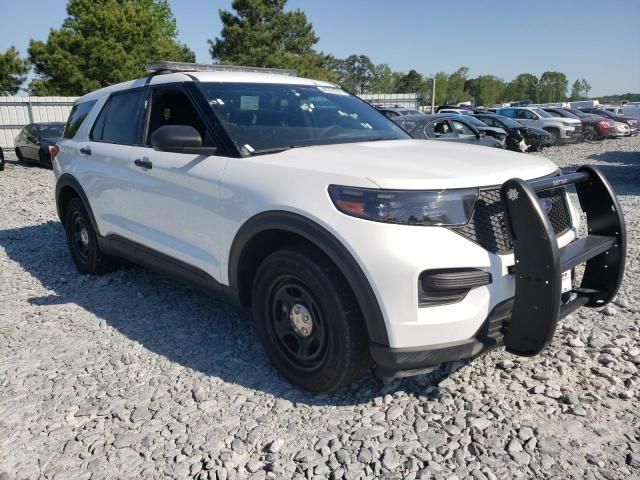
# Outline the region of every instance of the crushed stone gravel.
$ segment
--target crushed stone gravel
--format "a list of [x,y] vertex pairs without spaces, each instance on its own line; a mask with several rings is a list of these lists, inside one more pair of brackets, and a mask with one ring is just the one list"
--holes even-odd
[[467,364],[457,361],[430,374],[401,380],[383,387],[371,374],[334,395],[314,396],[293,388],[270,367],[255,336],[249,316],[237,308],[138,267],[125,267],[103,277],[84,277],[75,272],[55,210],[52,171],[18,164],[9,154],[5,172],[0,172],[0,480],[148,478],[216,480],[253,479],[530,479],[640,479],[640,254],[640,137],[548,148],[542,154],[567,171],[585,163],[599,166],[614,185],[624,210],[628,232],[628,256],[625,280],[614,305],[600,310],[581,310],[562,321],[551,346],[540,357],[519,358],[498,350]]

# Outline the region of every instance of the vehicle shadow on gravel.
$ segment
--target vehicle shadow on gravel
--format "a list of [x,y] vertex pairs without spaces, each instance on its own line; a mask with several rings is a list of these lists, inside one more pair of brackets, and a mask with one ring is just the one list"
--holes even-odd
[[263,391],[277,397],[312,405],[361,405],[378,396],[400,390],[427,400],[439,398],[437,383],[447,377],[453,369],[461,367],[461,363],[444,367],[430,374],[399,380],[384,387],[372,373],[338,392],[328,395],[312,395],[293,387],[271,367],[256,337],[251,317],[239,307],[144,269],[126,266],[110,274],[99,277],[84,276],[77,273],[69,256],[63,230],[59,222],[51,221],[43,224],[0,231],[0,245],[9,257],[52,293],[39,296],[26,296],[25,301],[34,306],[43,308],[76,304],[98,318],[79,314],[82,318],[72,317],[73,322],[86,322],[86,329],[96,333],[99,346],[103,334],[105,348],[95,354],[104,356],[104,362],[121,361],[122,355],[110,351],[108,330],[100,326],[101,320],[148,350],[190,369],[232,384]]
[[[640,195],[640,152],[607,151],[602,153],[589,155],[588,159],[600,162],[605,162],[611,165],[596,164],[597,168],[601,170],[602,172],[613,186],[617,195]],[[562,168],[564,173],[575,170],[581,164],[577,164]]]

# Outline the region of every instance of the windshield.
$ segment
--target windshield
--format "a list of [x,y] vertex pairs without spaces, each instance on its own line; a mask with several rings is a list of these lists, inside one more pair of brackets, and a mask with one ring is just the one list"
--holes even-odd
[[463,119],[469,123],[470,123],[482,128],[486,128],[488,124],[486,124],[477,118],[473,116],[468,115]]
[[570,112],[571,113],[577,117],[582,118],[584,118],[592,116],[591,114],[587,114],[579,110],[572,109]]
[[40,138],[58,138],[62,137],[64,126],[63,124],[59,125],[39,125]]
[[508,128],[522,128],[523,126],[522,124],[508,117],[503,116],[499,115],[496,115],[495,118],[501,123]]
[[549,118],[554,116],[545,111],[541,109],[531,109],[535,112],[540,116],[544,118]]
[[405,139],[410,137],[389,119],[361,100],[336,87],[304,85],[229,83],[198,83],[212,108],[243,155],[247,155],[287,148],[316,145],[381,140]]

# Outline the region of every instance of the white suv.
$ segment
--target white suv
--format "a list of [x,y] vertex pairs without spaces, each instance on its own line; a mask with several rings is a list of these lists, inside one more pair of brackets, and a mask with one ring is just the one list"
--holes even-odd
[[[616,294],[624,268],[625,234],[620,209],[608,183],[596,169],[588,168],[563,176],[550,161],[495,149],[413,139],[372,107],[330,83],[295,77],[294,72],[159,62],[148,77],[98,90],[76,101],[54,160],[58,214],[65,229],[71,255],[80,273],[97,274],[109,271],[118,257],[142,264],[209,290],[227,292],[252,311],[257,332],[272,363],[290,382],[314,392],[328,392],[352,382],[375,364],[385,379],[426,371],[443,362],[470,358],[501,344],[517,355],[534,355],[550,342],[558,319],[582,305],[601,306]],[[591,229],[588,237],[577,239],[577,219],[562,185],[575,183]],[[572,286],[572,270],[587,260],[580,287]]]

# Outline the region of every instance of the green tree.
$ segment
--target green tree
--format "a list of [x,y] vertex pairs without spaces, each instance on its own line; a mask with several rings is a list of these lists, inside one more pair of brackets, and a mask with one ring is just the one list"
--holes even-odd
[[417,72],[418,71],[412,69],[406,74],[401,77],[398,81],[396,88],[396,93],[420,93],[426,90],[426,85],[422,75]]
[[537,98],[538,78],[534,74],[527,73],[520,74],[508,84],[505,90],[504,95],[502,100],[511,101],[526,100],[530,100],[537,103]]
[[493,75],[485,75],[472,79],[468,80],[465,85],[465,90],[472,98],[475,105],[492,105],[502,101],[502,100],[506,86],[504,80]]
[[371,80],[370,87],[371,92],[378,93],[394,93],[396,90],[396,86],[402,77],[401,73],[392,71],[390,67],[386,64],[379,64],[374,66],[373,72],[373,76]]
[[69,0],[67,7],[67,16],[60,29],[50,31],[47,42],[32,40],[29,47],[29,58],[38,76],[30,85],[30,90],[37,95],[81,95],[92,90],[145,75],[144,63],[156,60],[195,61],[195,55],[187,46],[177,41],[177,26],[167,0]]
[[582,94],[583,88],[582,84],[580,80],[576,80],[573,84],[571,89],[570,100],[574,101],[581,100],[582,98]]
[[584,97],[587,98],[588,98],[589,94],[590,89],[591,91],[591,86],[586,79],[583,78],[581,81],[581,86],[583,94],[584,92]]
[[549,103],[565,101],[567,97],[568,79],[564,73],[552,71],[546,71],[541,76],[538,85],[538,102],[543,103]]
[[369,91],[375,74],[375,67],[367,55],[357,55],[353,54],[343,60],[337,62],[337,67],[338,83],[348,90],[357,94],[363,93]]
[[448,83],[449,75],[444,72],[439,72],[434,75],[435,81],[435,105],[441,105],[445,104],[449,102],[449,92]]
[[299,10],[285,12],[286,0],[233,0],[231,6],[234,11],[218,10],[223,25],[221,37],[209,41],[211,55],[214,61],[220,63],[263,67],[296,69],[301,75],[321,79],[336,80],[336,74],[329,68],[334,58],[315,52],[314,45],[319,41],[314,32],[312,24],[308,22],[305,13]]
[[26,75],[29,69],[27,62],[19,56],[19,52],[12,46],[3,53],[0,52],[0,95],[15,95],[19,90],[22,84],[26,80]]
[[447,83],[448,91],[447,103],[457,103],[470,100],[470,96],[464,89],[468,74],[468,67],[460,67],[457,71],[450,75],[449,75]]

